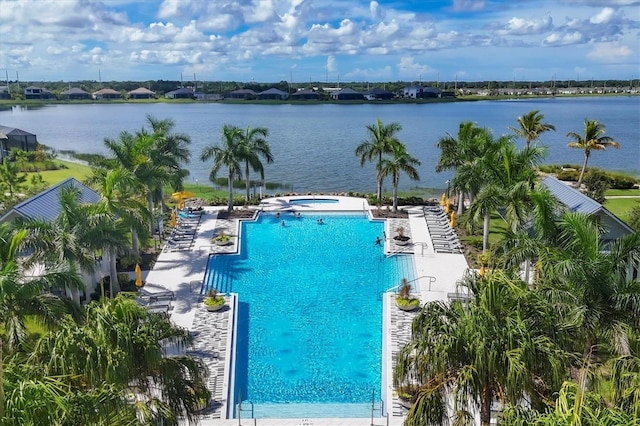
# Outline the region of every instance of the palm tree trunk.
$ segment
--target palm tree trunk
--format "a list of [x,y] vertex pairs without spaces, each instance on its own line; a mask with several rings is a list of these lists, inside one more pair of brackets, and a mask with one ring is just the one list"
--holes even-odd
[[160,216],[162,217],[164,214],[165,202],[165,198],[164,185],[160,185],[159,187],[160,197]]
[[153,203],[153,194],[150,190],[147,195],[147,199],[150,218],[149,229],[152,236],[154,233],[154,224]]
[[118,281],[117,272],[116,256],[117,257],[115,250],[105,248],[105,252],[109,252],[109,256],[110,286],[110,292],[111,298],[115,297],[120,291],[120,286]]
[[396,212],[397,212],[398,202],[397,194],[398,190],[398,183],[396,182],[394,182],[393,191],[393,211]]
[[245,162],[245,180],[246,194],[246,198],[247,204],[248,204],[250,197],[250,190],[249,186],[250,182],[249,175],[249,166],[248,162]]
[[232,211],[233,209],[233,175],[229,173],[228,182],[228,211]]
[[489,236],[490,224],[490,214],[487,210],[484,217],[483,236],[483,253],[486,253],[488,249]]
[[132,246],[132,250],[135,256],[137,256],[138,255],[140,251],[139,246],[139,238],[137,233],[132,227],[131,230]]
[[379,154],[379,160],[376,168],[378,172],[377,181],[377,197],[378,201],[382,202],[382,187],[383,179],[381,175],[380,177],[379,171],[382,161],[382,154]]
[[480,422],[481,426],[489,426],[491,422],[491,416],[492,394],[491,390],[488,386],[487,388],[483,389],[481,398],[480,417]]
[[460,217],[464,212],[464,192],[462,191],[460,191],[458,195],[458,203],[457,216]]
[[585,151],[584,161],[583,164],[582,168],[578,181],[576,185],[578,189],[580,189],[583,179],[587,165],[589,157],[589,151]]

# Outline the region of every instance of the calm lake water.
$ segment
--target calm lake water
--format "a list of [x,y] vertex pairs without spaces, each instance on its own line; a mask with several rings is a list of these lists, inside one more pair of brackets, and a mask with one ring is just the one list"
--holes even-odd
[[[545,162],[581,164],[584,152],[567,147],[567,132],[573,131],[582,134],[584,118],[598,119],[606,126],[607,134],[620,143],[620,148],[592,154],[589,165],[628,172],[640,176],[640,96],[630,97],[603,97],[561,98],[444,103],[440,104],[369,104],[347,105],[334,104],[276,105],[206,103],[180,104],[163,103],[143,104],[92,104],[54,105],[32,109],[18,108],[0,111],[0,125],[19,128],[37,135],[39,142],[55,149],[92,153],[105,153],[103,138],[117,138],[121,130],[135,131],[145,126],[145,115],[150,114],[159,119],[172,118],[176,122],[175,131],[190,134],[192,141],[191,181],[209,185],[208,180],[210,165],[200,162],[199,156],[204,146],[219,142],[223,124],[267,127],[270,131],[269,140],[275,162],[264,166],[267,181],[288,184],[295,192],[318,191],[375,191],[375,169],[370,163],[361,168],[354,153],[356,146],[367,137],[365,127],[379,118],[385,123],[396,121],[404,127],[398,136],[412,154],[423,162],[419,169],[420,181],[411,181],[403,174],[400,179],[400,189],[419,187],[443,189],[451,174],[434,172],[440,151],[435,146],[438,139],[448,133],[456,134],[460,122],[470,120],[492,129],[495,135],[510,133],[509,127],[516,126],[517,117],[534,109],[540,110],[545,116],[545,121],[556,126],[557,131],[544,134],[541,141],[550,148]],[[385,190],[391,190],[390,180],[386,179]]]

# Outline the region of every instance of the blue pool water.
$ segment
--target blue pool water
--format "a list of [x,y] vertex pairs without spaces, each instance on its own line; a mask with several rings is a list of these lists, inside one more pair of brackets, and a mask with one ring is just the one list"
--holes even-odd
[[[243,410],[250,406],[254,417],[366,417],[371,415],[372,390],[379,402],[381,386],[382,292],[398,284],[402,277],[413,279],[413,262],[406,256],[385,257],[382,247],[374,245],[375,237],[383,235],[383,222],[367,220],[364,215],[352,216],[328,215],[282,215],[279,219],[270,214],[262,214],[256,222],[243,222],[241,231],[242,243],[240,255],[224,255],[211,257],[203,291],[214,287],[223,292],[239,293],[238,328],[235,395],[242,394]],[[316,224],[321,216],[325,225]]]
[[303,199],[299,198],[297,199],[293,199],[289,201],[289,204],[326,204],[337,203],[340,201],[336,199],[322,198],[315,198]]

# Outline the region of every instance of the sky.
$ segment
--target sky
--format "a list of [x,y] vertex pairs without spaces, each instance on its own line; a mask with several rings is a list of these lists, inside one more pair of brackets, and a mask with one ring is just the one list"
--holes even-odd
[[0,0],[0,79],[27,81],[121,81],[178,80],[257,82],[303,82],[470,81],[630,80],[640,78],[640,0],[188,0]]

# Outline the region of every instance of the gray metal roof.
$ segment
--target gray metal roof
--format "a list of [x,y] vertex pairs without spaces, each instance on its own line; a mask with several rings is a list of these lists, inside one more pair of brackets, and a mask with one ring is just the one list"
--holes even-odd
[[541,181],[557,199],[569,209],[574,212],[590,215],[598,211],[604,209],[602,205],[569,185],[566,184],[552,176],[548,176]]
[[78,189],[80,192],[79,202],[83,204],[88,203],[95,203],[99,201],[101,197],[100,195],[74,178],[69,178],[56,185],[14,206],[5,216],[13,213],[27,218],[51,221],[57,217],[60,212],[59,194],[61,188],[73,187]]
[[6,126],[0,125],[0,133],[2,133],[6,135],[7,136],[35,136],[34,134],[27,132],[23,130]]

